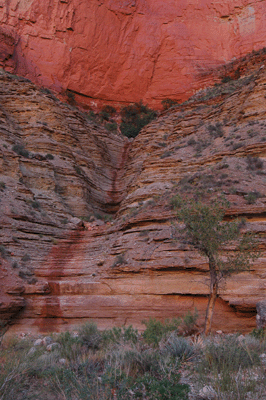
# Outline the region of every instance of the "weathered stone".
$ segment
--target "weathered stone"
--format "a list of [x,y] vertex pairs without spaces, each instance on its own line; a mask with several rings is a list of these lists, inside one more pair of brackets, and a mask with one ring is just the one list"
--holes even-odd
[[42,339],[38,339],[34,342],[34,346],[39,346],[43,345],[43,340]]
[[69,90],[77,101],[94,106],[109,102],[116,104],[123,104],[142,100],[154,106],[160,106],[161,100],[169,98],[179,101],[186,99],[198,90],[206,87],[215,80],[223,78],[223,71],[217,77],[213,76],[213,68],[223,65],[252,51],[264,47],[266,38],[266,17],[264,1],[258,0],[249,3],[245,0],[225,0],[221,2],[211,0],[187,1],[141,0],[131,1],[93,0],[51,1],[29,0],[8,0],[0,10],[0,28],[13,30],[15,36],[1,40],[0,54],[4,60],[12,58],[16,63],[13,69],[18,74],[34,80],[38,84],[59,91]]
[[266,300],[265,300],[258,302],[256,305],[257,312],[256,319],[257,327],[258,329],[265,328],[266,326]]
[[[5,246],[7,261],[3,262],[3,279],[10,277],[25,284],[25,292],[18,296],[26,304],[10,331],[36,332],[62,331],[93,320],[102,328],[125,324],[143,328],[142,321],[150,317],[162,320],[183,315],[197,308],[199,315],[199,325],[203,324],[209,289],[207,260],[185,242],[176,238],[179,228],[178,222],[171,224],[176,215],[169,203],[173,196],[188,190],[209,192],[212,200],[221,192],[231,203],[227,217],[245,216],[248,220],[242,229],[259,233],[261,256],[252,266],[251,270],[230,277],[220,289],[213,320],[214,331],[222,328],[224,333],[236,331],[248,332],[255,327],[256,304],[265,298],[266,277],[265,238],[266,229],[265,214],[265,166],[266,152],[265,131],[266,117],[265,86],[266,78],[264,52],[247,58],[244,77],[197,95],[187,103],[162,113],[160,117],[142,130],[141,134],[132,142],[109,133],[87,120],[76,110],[66,106],[39,91],[33,84],[2,74],[0,78],[1,88],[0,128],[2,157],[0,161],[2,167],[0,180],[6,184],[1,186],[1,242]],[[80,226],[72,219],[107,211],[115,216],[112,223],[85,222]],[[32,154],[38,153],[44,157],[49,153],[55,155],[53,160],[42,160],[17,154],[12,147],[19,142]],[[11,301],[5,303],[10,311],[13,295],[7,295],[4,285],[1,294]],[[20,265],[23,265],[24,277],[19,279]],[[37,279],[37,283],[28,283],[29,279]],[[37,289],[49,286],[49,291]],[[82,171],[75,169],[76,164]]]
[[52,343],[50,344],[47,346],[46,345],[46,350],[48,351],[52,351],[61,346],[60,345],[59,343]]

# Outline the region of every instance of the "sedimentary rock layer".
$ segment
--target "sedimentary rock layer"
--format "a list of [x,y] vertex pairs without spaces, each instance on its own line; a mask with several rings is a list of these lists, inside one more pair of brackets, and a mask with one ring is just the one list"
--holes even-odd
[[77,101],[93,106],[109,102],[121,104],[143,100],[153,106],[159,107],[162,99],[171,98],[178,100],[186,99],[199,89],[208,86],[213,80],[212,70],[252,51],[264,47],[266,42],[266,10],[265,1],[229,0],[220,1],[206,0],[184,0],[180,1],[146,0],[115,1],[111,0],[67,0],[61,1],[19,0],[0,0],[0,63],[8,69],[26,77],[41,85],[60,91],[68,89],[75,95]]
[[[42,93],[31,83],[21,81],[2,73],[1,78],[2,121],[1,130],[2,169],[1,204],[3,208],[1,230],[6,260],[15,276],[20,271],[22,290],[16,292],[16,298],[24,299],[24,307],[15,321],[13,330],[34,331],[62,330],[88,320],[94,320],[102,327],[125,324],[141,327],[141,321],[153,317],[162,319],[180,316],[197,308],[200,326],[203,322],[208,292],[208,261],[177,235],[180,226],[175,220],[175,213],[170,204],[170,199],[178,193],[206,192],[213,200],[222,193],[230,202],[227,218],[246,217],[245,230],[258,233],[261,255],[250,270],[231,277],[221,286],[213,322],[213,329],[250,331],[255,325],[256,303],[265,298],[266,282],[265,233],[266,229],[265,212],[266,146],[265,55],[260,55],[249,59],[250,70],[239,78],[203,92],[184,104],[170,109],[145,128],[133,142],[111,134],[90,122],[76,110],[66,106]],[[95,213],[108,211],[115,218],[110,222],[100,221]],[[15,152],[15,143],[22,144],[31,154],[28,158]],[[93,218],[82,221],[80,217],[94,213]],[[55,157],[49,161],[48,153]]]

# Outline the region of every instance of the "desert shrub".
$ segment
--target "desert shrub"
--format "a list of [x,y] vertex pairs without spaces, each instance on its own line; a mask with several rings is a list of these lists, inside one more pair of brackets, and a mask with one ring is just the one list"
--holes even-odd
[[173,154],[171,151],[166,151],[159,157],[162,159],[169,157]]
[[120,254],[118,256],[117,255],[115,260],[111,267],[112,268],[114,268],[118,266],[123,264],[127,264],[127,259],[126,261],[125,254],[124,253]]
[[196,140],[193,138],[192,138],[188,140],[187,145],[190,146],[195,145],[196,144]]
[[159,378],[148,373],[147,373],[140,377],[139,377],[133,386],[131,390],[135,395],[137,399],[154,400],[152,399],[161,400],[182,400],[188,399],[188,393],[189,389],[188,385],[179,383],[180,379],[180,375],[176,373],[170,373],[166,376],[161,377]]
[[198,331],[197,322],[198,316],[198,312],[196,308],[195,309],[193,314],[189,311],[182,317],[182,321],[179,328],[179,332],[183,334],[181,335],[187,336],[191,335]]
[[5,183],[1,181],[0,182],[0,190],[3,191],[6,187]]
[[105,121],[109,121],[110,116],[108,112],[104,111],[101,111],[99,114],[100,118],[102,122]]
[[258,192],[249,192],[248,194],[244,196],[246,201],[247,201],[248,204],[253,204],[255,203],[257,199],[260,195]]
[[8,253],[4,245],[0,245],[0,253],[2,257],[2,258],[6,258],[8,254]]
[[222,83],[224,84],[229,82],[233,79],[229,76],[223,76],[221,79],[221,83]]
[[75,164],[74,168],[76,172],[78,175],[82,175],[82,171],[80,167],[76,165]]
[[247,165],[247,169],[250,170],[254,170],[263,169],[263,162],[259,157],[247,156],[246,161]]
[[26,262],[30,260],[31,259],[28,253],[27,253],[23,255],[21,259],[23,262]]
[[82,326],[79,330],[79,337],[81,344],[86,346],[88,348],[94,349],[98,349],[102,340],[102,336],[95,323],[90,322]]
[[71,91],[70,90],[66,90],[66,94],[67,98],[69,104],[73,106],[76,104],[75,94]]
[[53,160],[54,158],[55,157],[51,154],[50,153],[46,154],[45,158],[48,160]]
[[215,138],[219,137],[223,137],[224,135],[222,124],[219,122],[215,123],[217,124],[212,124],[208,125],[207,130],[208,128],[209,133]]
[[233,372],[239,370],[239,368],[248,368],[260,363],[259,355],[251,349],[249,349],[246,343],[241,343],[236,335],[232,336],[228,336],[222,339],[217,343],[213,341],[209,342],[206,346],[199,365],[199,368],[204,370],[205,373],[213,371],[220,373],[223,371]]
[[148,108],[148,106],[144,105],[140,102],[122,108],[121,112],[122,122],[120,127],[122,134],[130,138],[136,137],[142,128],[154,119],[158,115],[155,111]]
[[232,147],[234,151],[235,150],[236,150],[244,146],[244,144],[242,143],[234,143]]
[[39,202],[35,200],[34,200],[30,202],[31,206],[35,209],[40,209],[40,207],[41,207]]
[[103,106],[102,111],[103,112],[113,116],[114,115],[116,114],[116,109],[112,106],[108,105],[104,105],[106,106]]
[[158,346],[160,341],[166,333],[174,331],[177,331],[180,324],[180,319],[166,320],[162,322],[158,320],[150,318],[148,321],[143,321],[143,323],[146,327],[146,328],[142,335],[143,335],[144,340],[149,344],[154,346]]
[[168,98],[163,100],[162,99],[161,103],[163,107],[163,110],[166,110],[179,103],[175,100]]
[[29,151],[25,149],[24,145],[20,144],[17,144],[13,146],[12,149],[15,152],[19,155],[20,155],[26,158],[29,158],[29,154],[30,155]]
[[250,335],[255,338],[258,339],[264,339],[266,336],[266,332],[264,328],[254,328],[251,333]]
[[164,350],[173,357],[177,358],[181,361],[186,361],[184,360],[192,359],[195,355],[195,350],[194,348],[185,338],[177,336],[176,334],[172,334],[166,342]]
[[115,132],[117,129],[117,123],[113,122],[110,122],[105,125],[106,129],[112,132]]
[[81,342],[80,338],[73,335],[69,332],[68,331],[62,333],[57,337],[56,342],[60,344],[60,349],[59,347],[60,355],[61,357],[65,358],[70,361],[72,361],[77,360],[78,356],[82,353],[81,348]]
[[112,329],[108,329],[102,332],[102,336],[104,344],[113,343],[123,342],[127,343],[128,342],[136,344],[138,339],[138,331],[131,326],[133,325],[131,325],[127,327],[123,326],[122,328],[120,327],[113,327]]

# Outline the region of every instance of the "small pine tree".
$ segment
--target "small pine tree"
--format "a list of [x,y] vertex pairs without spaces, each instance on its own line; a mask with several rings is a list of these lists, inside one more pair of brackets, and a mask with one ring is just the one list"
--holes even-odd
[[[177,210],[177,214],[178,220],[184,222],[185,226],[184,231],[189,243],[199,250],[201,254],[207,257],[209,265],[210,287],[209,299],[206,312],[204,333],[207,334],[210,332],[215,303],[217,297],[220,282],[232,274],[238,273],[249,269],[251,262],[258,258],[259,252],[255,250],[257,242],[255,236],[249,233],[241,234],[241,228],[242,222],[237,219],[229,222],[224,222],[224,216],[230,204],[224,201],[218,200],[209,205],[204,204],[200,201],[188,200],[184,201],[178,196],[173,199],[172,203]],[[225,250],[225,246],[230,244],[234,246],[234,251],[229,252]]]

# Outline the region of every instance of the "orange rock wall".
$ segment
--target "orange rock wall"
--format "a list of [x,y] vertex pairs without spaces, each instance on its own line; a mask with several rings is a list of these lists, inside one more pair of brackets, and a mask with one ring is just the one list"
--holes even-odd
[[[211,72],[212,68],[222,65],[251,51],[264,47],[266,42],[266,1],[230,0],[166,0],[89,0],[51,0],[47,1],[33,0],[0,0],[0,34],[3,39],[0,48],[0,63],[7,68],[40,84],[59,91],[68,89],[76,93],[76,99],[91,106],[109,102],[120,104],[142,100],[154,107],[160,106],[161,100],[166,98],[185,99],[197,90],[208,85],[213,79]],[[11,61],[9,53],[14,40],[14,53]],[[8,30],[8,36],[2,37],[1,33]]]

